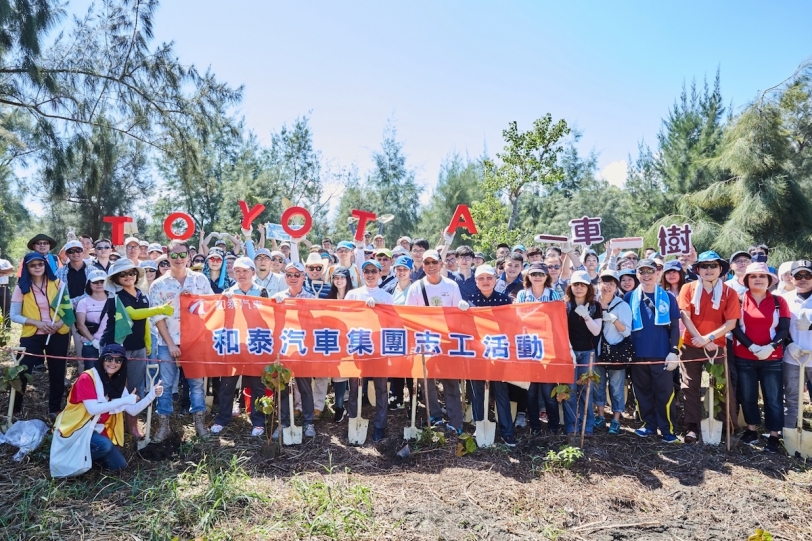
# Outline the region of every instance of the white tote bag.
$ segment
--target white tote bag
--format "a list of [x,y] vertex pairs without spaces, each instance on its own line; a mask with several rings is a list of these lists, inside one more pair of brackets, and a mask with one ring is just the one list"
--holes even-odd
[[[64,412],[59,415],[56,422],[50,450],[50,471],[53,478],[60,478],[81,475],[90,469],[92,465],[90,446],[90,441],[96,425],[99,421],[100,415],[95,416],[82,426],[74,431],[69,437],[63,437],[60,432],[61,423]],[[93,376],[96,384],[97,396],[104,398],[103,389],[99,392],[101,386],[97,371]]]

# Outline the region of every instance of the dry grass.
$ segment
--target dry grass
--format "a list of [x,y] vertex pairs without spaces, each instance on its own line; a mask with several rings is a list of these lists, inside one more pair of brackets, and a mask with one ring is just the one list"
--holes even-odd
[[[324,421],[317,424],[318,436],[274,460],[262,458],[260,441],[250,438],[250,425],[245,417],[235,420],[219,437],[203,443],[192,437],[191,417],[178,415],[175,429],[184,431],[185,440],[179,460],[161,463],[144,462],[127,449],[129,468],[119,476],[94,470],[77,479],[53,480],[49,478],[46,447],[17,464],[11,460],[12,448],[0,448],[0,539],[393,539],[492,539],[496,540],[567,539],[611,540],[626,539],[745,539],[759,527],[770,531],[775,539],[812,540],[812,471],[803,463],[785,456],[765,455],[740,445],[728,453],[722,448],[663,444],[653,439],[641,440],[632,434],[629,422],[620,436],[598,435],[587,440],[583,457],[571,467],[545,467],[544,456],[566,444],[562,438],[519,435],[520,445],[513,451],[501,446],[457,459],[455,437],[438,449],[427,449],[404,461],[395,456],[404,443],[398,435],[407,422],[404,411],[390,415],[389,439],[357,449],[346,444],[346,426]],[[48,383],[38,374],[28,404],[42,401]],[[42,415],[43,411],[32,409],[29,416]]]

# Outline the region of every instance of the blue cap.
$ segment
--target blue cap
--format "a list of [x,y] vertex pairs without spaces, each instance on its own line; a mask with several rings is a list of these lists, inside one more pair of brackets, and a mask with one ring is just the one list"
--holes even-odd
[[405,267],[412,271],[413,267],[413,261],[409,256],[404,256],[398,257],[392,268],[400,266]]
[[126,360],[126,351],[123,346],[116,343],[112,343],[104,346],[100,354],[100,359],[106,355],[111,355],[124,357]]
[[727,260],[723,259],[719,254],[714,251],[707,251],[700,254],[699,255],[696,262],[692,265],[692,269],[696,274],[699,264],[707,262],[719,262],[721,269],[721,275],[725,275],[729,271],[730,265]]
[[666,261],[663,267],[663,272],[674,271],[684,272],[682,266],[678,260]]
[[511,252],[514,252],[520,250],[526,252],[526,249],[524,245],[518,244],[512,248]]
[[367,260],[362,263],[361,268],[363,269],[368,266],[372,266],[376,267],[379,271],[382,270],[382,266],[375,260]]
[[348,241],[342,241],[340,242],[339,242],[336,248],[336,250],[343,248],[350,249],[348,250],[352,251],[355,249],[355,245],[352,243]]

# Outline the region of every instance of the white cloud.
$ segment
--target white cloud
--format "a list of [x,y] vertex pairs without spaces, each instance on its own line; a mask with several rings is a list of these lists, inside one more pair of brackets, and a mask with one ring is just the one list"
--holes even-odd
[[610,163],[599,172],[599,177],[605,180],[611,184],[619,187],[623,187],[627,176],[628,166],[625,160],[618,161],[615,161]]

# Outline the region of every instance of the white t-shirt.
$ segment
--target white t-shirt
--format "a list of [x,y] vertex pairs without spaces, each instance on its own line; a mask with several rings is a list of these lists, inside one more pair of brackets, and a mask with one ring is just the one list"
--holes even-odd
[[392,295],[378,287],[372,288],[372,289],[366,286],[362,286],[362,287],[351,290],[345,295],[345,300],[358,300],[365,301],[370,298],[374,299],[376,304],[393,304],[393,299]]
[[[0,258],[0,270],[6,270],[13,269],[13,267],[8,260]],[[0,276],[0,285],[5,285],[9,284],[9,275]]]
[[426,278],[415,281],[410,287],[407,294],[406,305],[417,306],[426,306],[422,292],[424,287],[430,306],[457,307],[462,298],[458,285],[453,280],[443,277],[438,284],[430,284]]
[[738,278],[734,276],[734,277],[724,282],[724,284],[732,288],[737,293],[738,297],[742,295],[749,290],[747,287],[739,282]]

